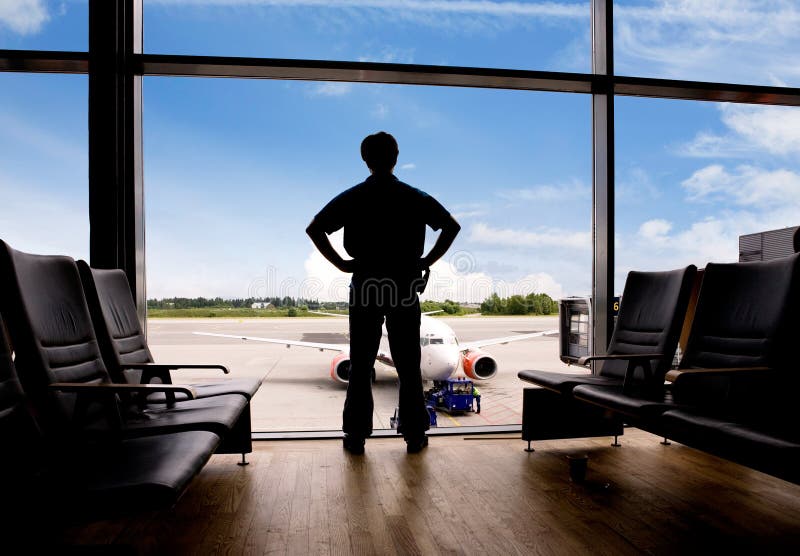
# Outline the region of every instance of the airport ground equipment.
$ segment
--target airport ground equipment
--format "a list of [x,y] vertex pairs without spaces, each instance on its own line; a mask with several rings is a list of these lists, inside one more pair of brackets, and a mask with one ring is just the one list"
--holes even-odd
[[434,387],[425,392],[426,402],[436,409],[442,410],[451,413],[460,413],[471,412],[473,409],[473,382],[466,378],[451,378],[446,380],[434,382]]
[[[430,420],[430,427],[437,427],[437,415],[434,407],[428,403],[426,405],[426,409],[428,412]],[[400,408],[396,407],[393,415],[390,419],[390,428],[397,430],[399,423],[399,409]]]

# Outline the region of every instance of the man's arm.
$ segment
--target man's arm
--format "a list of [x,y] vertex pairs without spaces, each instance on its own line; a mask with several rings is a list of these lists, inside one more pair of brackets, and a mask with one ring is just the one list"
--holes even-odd
[[421,269],[427,269],[443,256],[451,246],[461,228],[457,221],[449,214],[449,218],[441,228],[441,232],[430,252],[420,260]]
[[355,260],[344,260],[337,251],[333,247],[326,233],[320,226],[315,218],[307,227],[306,232],[316,247],[324,257],[341,271],[347,273],[352,273],[354,270]]

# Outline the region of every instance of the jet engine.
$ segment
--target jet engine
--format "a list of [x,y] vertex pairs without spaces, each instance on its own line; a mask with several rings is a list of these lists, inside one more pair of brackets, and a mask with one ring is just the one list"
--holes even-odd
[[490,355],[483,351],[479,350],[470,350],[463,355],[462,363],[465,374],[470,378],[474,380],[485,380],[493,378],[497,372],[497,363]]
[[338,354],[332,361],[331,366],[330,375],[333,380],[346,384],[349,380],[350,366],[350,360],[349,355],[345,353]]

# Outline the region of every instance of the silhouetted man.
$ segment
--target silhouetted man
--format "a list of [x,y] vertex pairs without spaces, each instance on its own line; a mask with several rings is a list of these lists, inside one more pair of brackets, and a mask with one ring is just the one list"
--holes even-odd
[[[391,354],[400,381],[398,433],[404,434],[408,453],[420,452],[428,443],[425,432],[429,427],[430,420],[424,399],[420,368],[420,312],[418,296],[425,284],[422,274],[447,251],[461,227],[444,207],[431,196],[398,180],[393,174],[399,151],[396,141],[390,134],[380,132],[363,139],[360,154],[372,173],[366,180],[336,196],[316,215],[307,229],[308,234],[323,256],[343,272],[352,273],[349,310],[350,342],[350,373],[343,415],[344,448],[353,454],[363,453],[365,440],[372,432],[373,399],[371,386],[373,370],[385,320]],[[344,249],[353,258],[345,261],[332,246],[327,235],[344,227]],[[430,252],[423,257],[426,225],[441,232]]]

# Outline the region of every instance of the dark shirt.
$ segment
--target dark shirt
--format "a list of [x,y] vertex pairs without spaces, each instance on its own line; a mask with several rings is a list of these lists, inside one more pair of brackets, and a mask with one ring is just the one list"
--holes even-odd
[[334,198],[315,216],[315,220],[327,235],[344,227],[344,249],[357,262],[358,273],[376,276],[391,276],[399,272],[415,272],[417,263],[423,255],[426,225],[437,231],[451,218],[449,212],[434,198],[422,191],[400,181],[394,175],[371,176],[363,182],[343,192]]

